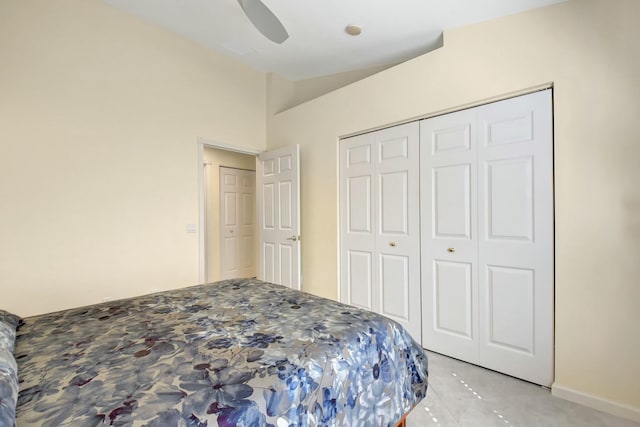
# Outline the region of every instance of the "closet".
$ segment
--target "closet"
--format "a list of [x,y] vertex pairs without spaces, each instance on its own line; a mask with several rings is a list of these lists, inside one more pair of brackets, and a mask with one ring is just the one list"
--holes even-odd
[[[385,314],[403,324],[425,348],[550,387],[553,377],[553,159],[551,89],[341,140],[340,145],[341,301]],[[405,155],[406,163],[385,163],[385,147],[405,147],[394,151],[399,159]],[[395,185],[382,184],[389,176],[396,176]],[[384,229],[387,218],[393,218],[394,228]],[[394,270],[386,266],[389,260],[394,260]]]

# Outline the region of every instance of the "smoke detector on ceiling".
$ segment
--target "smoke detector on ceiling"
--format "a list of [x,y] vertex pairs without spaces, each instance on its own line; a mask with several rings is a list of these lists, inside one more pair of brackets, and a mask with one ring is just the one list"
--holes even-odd
[[361,35],[362,29],[361,27],[357,25],[352,24],[345,27],[345,32],[350,35],[355,36]]

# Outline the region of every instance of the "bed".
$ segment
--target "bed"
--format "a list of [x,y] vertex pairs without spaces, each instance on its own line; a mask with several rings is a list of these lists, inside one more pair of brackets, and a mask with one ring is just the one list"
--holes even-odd
[[[192,426],[196,427],[213,426],[396,426],[425,395],[427,388],[427,359],[423,351],[401,326],[385,317],[302,292],[252,279],[236,279],[154,294],[22,319],[4,312],[0,319],[9,338],[0,341],[0,427],[3,411],[11,416],[10,400],[17,398],[15,416],[18,427],[43,426]],[[17,362],[19,388],[1,385],[3,378],[11,383],[11,362],[2,363],[2,348],[11,348],[11,324],[16,335],[13,356]]]

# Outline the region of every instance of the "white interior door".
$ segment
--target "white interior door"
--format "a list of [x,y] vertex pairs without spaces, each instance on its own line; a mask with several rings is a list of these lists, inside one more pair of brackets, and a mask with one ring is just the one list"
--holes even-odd
[[549,387],[553,379],[553,163],[551,91],[544,91],[422,121],[421,126],[421,199],[423,222],[423,251],[422,266],[424,318],[423,345],[427,348]]
[[400,323],[419,341],[421,337],[420,278],[419,186],[419,125],[415,122],[346,139],[341,142],[341,180],[341,301],[380,313]]
[[255,204],[256,195],[255,188],[255,171],[250,171],[232,168],[220,167],[220,207],[221,249],[220,253],[221,263],[221,280],[242,277],[256,277],[256,226],[255,215],[256,211]]
[[297,289],[301,288],[300,261],[300,246],[299,145],[292,145],[273,151],[261,153],[257,159],[257,186],[259,237],[259,279]]

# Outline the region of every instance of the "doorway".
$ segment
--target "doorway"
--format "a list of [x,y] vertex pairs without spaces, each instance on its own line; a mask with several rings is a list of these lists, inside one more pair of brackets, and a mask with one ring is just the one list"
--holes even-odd
[[[224,233],[221,221],[222,215],[220,171],[223,167],[253,172],[253,186],[255,190],[255,179],[256,153],[224,148],[214,145],[200,142],[202,167],[200,177],[202,190],[201,195],[200,223],[202,228],[200,246],[200,283],[208,283],[229,278],[227,273],[226,276],[221,268],[223,261],[223,252],[221,248],[224,242]],[[245,236],[244,250],[252,251],[254,261],[258,258],[257,231],[253,226],[253,237]],[[245,268],[233,277],[255,277],[257,273],[256,269]],[[255,210],[255,197],[252,204],[246,208]],[[227,234],[232,228],[227,228]],[[242,234],[247,234],[245,228]]]
[[256,242],[257,278],[263,280],[301,290],[302,278],[300,264],[300,150],[298,144],[283,147],[270,151],[262,151],[229,146],[198,138],[198,174],[199,204],[199,283],[205,283],[221,280],[219,253],[221,234],[216,224],[220,224],[219,191],[215,194],[220,182],[212,183],[220,175],[214,170],[238,155],[243,155],[243,163],[236,167],[243,169],[257,169],[255,176],[257,231]]

